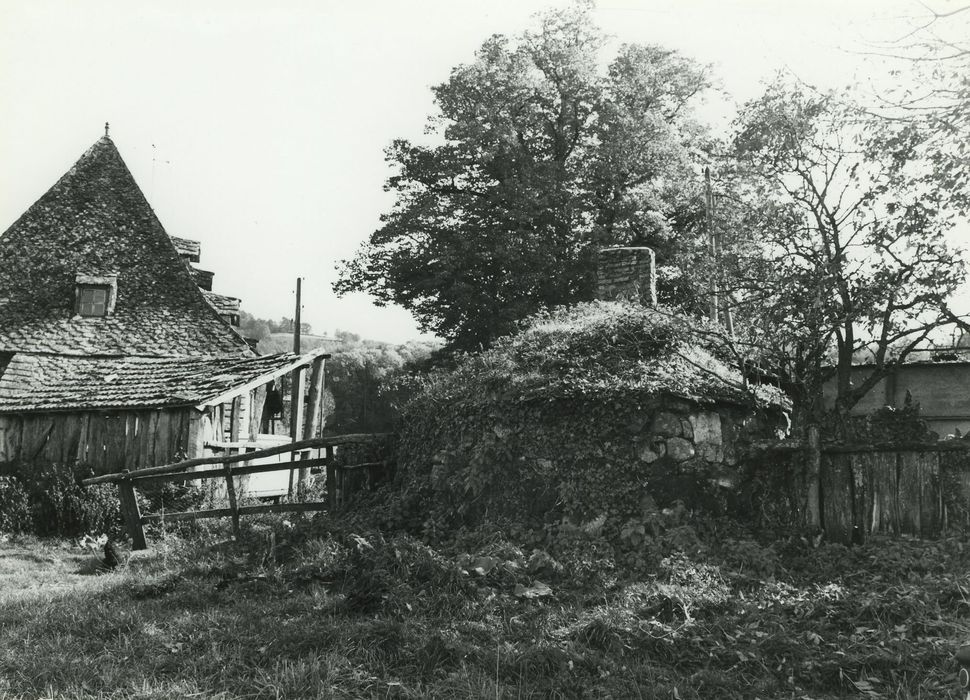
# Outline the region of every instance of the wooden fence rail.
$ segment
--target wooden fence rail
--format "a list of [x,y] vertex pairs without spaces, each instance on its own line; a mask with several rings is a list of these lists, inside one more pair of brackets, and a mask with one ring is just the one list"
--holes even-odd
[[[370,462],[348,465],[336,465],[335,448],[346,445],[370,443],[388,437],[388,434],[348,434],[309,439],[244,453],[195,458],[167,465],[120,472],[89,478],[82,481],[85,486],[108,483],[118,483],[120,508],[134,549],[147,549],[143,524],[165,520],[178,521],[230,516],[235,536],[240,534],[239,516],[249,514],[332,510],[337,505],[341,473],[345,470],[386,467],[386,462]],[[235,477],[252,474],[295,469],[308,469],[314,467],[326,467],[327,502],[296,502],[243,506],[239,505],[234,482]],[[194,511],[141,515],[135,492],[136,487],[158,482],[204,480],[213,478],[225,478],[228,507]],[[236,465],[260,458],[288,454],[292,454],[289,460],[272,464]],[[326,457],[303,459],[312,449],[325,449]],[[186,470],[209,465],[219,465],[218,468],[190,471]],[[241,449],[244,444],[232,445],[232,449]]]

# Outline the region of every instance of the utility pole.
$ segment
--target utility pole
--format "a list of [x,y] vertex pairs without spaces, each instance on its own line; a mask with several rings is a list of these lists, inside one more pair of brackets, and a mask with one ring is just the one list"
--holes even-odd
[[705,166],[704,172],[705,182],[705,224],[707,231],[713,269],[710,281],[711,294],[709,306],[709,317],[712,323],[716,325],[719,323],[719,316],[718,281],[719,269],[718,250],[716,233],[713,224],[713,198],[710,174],[710,168]]
[[[721,294],[720,285],[721,275],[720,252],[720,243],[714,222],[715,212],[715,201],[711,181],[710,168],[705,166],[705,221],[708,234],[710,250],[714,268],[711,283],[711,289],[710,318],[713,323],[720,324],[720,308]],[[731,296],[725,291],[723,295],[724,300],[723,319],[725,328],[730,337],[734,337],[733,314],[730,306]]]
[[[304,374],[302,366],[294,369],[291,376],[290,427],[291,442],[298,442],[302,437],[304,409],[303,405],[304,387]],[[302,278],[298,277],[296,281],[296,296],[294,320],[293,345],[293,352],[298,356],[301,352],[301,310]],[[296,493],[301,496],[307,476],[307,470],[299,469],[297,476]],[[292,499],[294,492],[294,470],[291,468],[289,482],[288,495]]]

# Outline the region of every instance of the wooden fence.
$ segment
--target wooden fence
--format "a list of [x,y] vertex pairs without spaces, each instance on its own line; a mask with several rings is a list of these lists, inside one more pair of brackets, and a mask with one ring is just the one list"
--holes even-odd
[[[335,449],[341,446],[370,443],[386,437],[386,434],[350,434],[310,439],[245,453],[196,458],[167,465],[118,472],[82,480],[84,486],[107,483],[118,483],[121,511],[134,549],[147,549],[143,524],[165,520],[172,521],[230,516],[235,534],[239,536],[239,517],[248,514],[332,510],[346,497],[343,484],[346,473],[365,469],[372,470],[387,467],[385,462],[370,462],[340,466],[335,459]],[[306,470],[325,467],[327,500],[323,502],[292,502],[252,505],[239,505],[235,482],[239,476],[283,470]],[[143,515],[140,511],[134,489],[151,483],[213,479],[225,479],[227,507],[204,510]],[[251,460],[291,453],[291,460],[267,464],[245,464]],[[309,450],[325,450],[325,457],[307,458]],[[198,468],[218,465],[211,468]]]
[[962,440],[904,446],[831,446],[823,448],[820,475],[820,495],[822,520],[826,534],[835,541],[861,543],[874,534],[909,535],[924,538],[938,537],[956,528],[966,529],[966,503],[970,503],[970,473],[958,458],[970,455],[970,446]]
[[970,441],[950,440],[936,443],[825,445],[816,448],[814,469],[810,444],[792,442],[768,448],[774,452],[788,452],[793,459],[783,483],[775,485],[765,497],[781,503],[800,504],[802,524],[822,529],[830,540],[846,543],[864,543],[873,535],[913,536],[923,538],[937,538],[955,530],[970,531]]

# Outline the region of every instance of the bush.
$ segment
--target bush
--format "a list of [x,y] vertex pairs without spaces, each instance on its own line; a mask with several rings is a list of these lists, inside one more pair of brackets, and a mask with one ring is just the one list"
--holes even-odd
[[139,505],[143,512],[157,513],[162,511],[171,512],[179,512],[196,510],[201,508],[206,499],[206,491],[198,481],[194,482],[180,483],[166,481],[159,483],[149,483],[135,491],[141,501]]
[[31,516],[27,493],[18,478],[10,476],[0,476],[0,532],[28,532],[31,528]]
[[116,534],[121,532],[120,506],[115,486],[105,484],[85,487],[80,484],[81,479],[92,475],[89,469],[53,463],[27,464],[14,465],[14,476],[6,478],[7,486],[0,485],[0,526],[7,517],[17,526],[12,529],[44,536],[64,536],[73,537],[92,532]]

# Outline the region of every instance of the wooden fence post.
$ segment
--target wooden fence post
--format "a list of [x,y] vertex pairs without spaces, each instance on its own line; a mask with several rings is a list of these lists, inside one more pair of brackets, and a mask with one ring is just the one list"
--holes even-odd
[[[295,443],[301,440],[304,427],[304,393],[305,375],[302,366],[294,369],[291,376],[292,390],[291,389],[290,430],[291,440]],[[297,482],[300,476],[300,469],[291,469],[289,481],[288,495],[291,500],[298,493]]]
[[226,476],[227,492],[231,513],[233,532],[237,540],[241,537],[238,504],[233,479],[231,467],[230,463],[224,463],[224,469]]
[[333,447],[329,446],[325,448],[327,461],[326,466],[326,482],[328,505],[331,512],[335,509],[337,504],[336,493],[336,466],[334,463],[334,451]]
[[129,479],[118,481],[120,506],[132,544],[133,550],[143,550],[147,548],[140,512],[132,483]]
[[[310,385],[307,412],[302,436],[304,440],[316,437],[316,432],[322,417],[322,407],[324,395],[324,357],[318,357],[313,360],[310,378]],[[309,468],[300,468],[298,475],[298,485],[297,492],[299,500],[303,500],[306,492],[309,475]]]
[[807,430],[807,448],[804,453],[805,457],[806,489],[806,525],[810,531],[820,530],[822,526],[820,501],[821,461],[820,436],[818,426],[810,425]]

